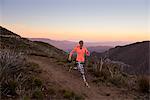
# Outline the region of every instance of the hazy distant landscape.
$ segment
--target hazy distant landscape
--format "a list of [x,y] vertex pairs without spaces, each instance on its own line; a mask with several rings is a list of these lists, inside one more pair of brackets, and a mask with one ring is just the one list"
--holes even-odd
[[[129,44],[129,42],[125,42],[118,41],[114,42],[85,42],[84,44],[91,52],[95,51],[96,52],[103,52],[110,49],[111,48],[115,47],[116,46],[121,46],[127,44]],[[78,43],[79,42],[65,41],[60,41],[54,40],[43,38],[29,38],[29,40],[34,41],[40,41],[48,43],[54,45],[56,47],[65,51],[69,51],[73,49],[75,45],[76,46]]]

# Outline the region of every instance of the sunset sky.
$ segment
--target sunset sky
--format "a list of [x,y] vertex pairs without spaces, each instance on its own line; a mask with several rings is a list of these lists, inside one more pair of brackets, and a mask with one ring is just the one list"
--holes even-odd
[[150,7],[149,9],[150,4],[149,0],[0,0],[1,11],[0,16],[1,16],[0,21],[1,25],[24,37],[37,38],[47,38],[57,40],[68,40],[77,41],[82,39],[86,41],[98,42],[99,41],[140,41],[147,40],[150,33],[150,27],[149,23],[150,15]]

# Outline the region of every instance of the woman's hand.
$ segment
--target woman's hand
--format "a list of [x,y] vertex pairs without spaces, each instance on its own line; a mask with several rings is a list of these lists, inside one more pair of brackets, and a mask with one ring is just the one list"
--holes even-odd
[[68,60],[71,61],[71,56],[69,56]]

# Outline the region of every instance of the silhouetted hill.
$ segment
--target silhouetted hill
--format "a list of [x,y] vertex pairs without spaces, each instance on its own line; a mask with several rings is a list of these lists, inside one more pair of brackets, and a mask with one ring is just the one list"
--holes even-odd
[[21,37],[15,33],[14,33],[10,31],[5,28],[4,29],[1,25],[0,28],[0,36],[3,35],[9,35],[16,36]]
[[136,73],[147,74],[149,73],[149,69],[150,65],[149,62],[150,52],[149,54],[150,41],[144,41],[142,42],[138,42],[131,44],[123,46],[116,46],[116,47],[111,49],[104,53],[93,53],[96,55],[100,57],[105,55],[110,59],[116,61],[120,61],[132,66],[128,69],[126,69],[128,73],[129,72]]
[[38,55],[49,56],[49,57],[52,56],[58,57],[60,58],[65,56],[67,54],[64,51],[57,48],[52,45],[51,45],[47,43],[36,41],[34,41],[34,42],[27,39],[28,38],[23,38],[15,33],[14,33],[10,31],[5,28],[1,27],[0,30],[0,37],[1,39],[0,44],[0,48],[3,49],[9,49],[14,50],[21,53],[24,53],[29,55],[34,54]]

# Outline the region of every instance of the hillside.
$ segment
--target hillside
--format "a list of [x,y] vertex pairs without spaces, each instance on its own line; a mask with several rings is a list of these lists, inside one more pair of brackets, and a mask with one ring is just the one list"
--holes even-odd
[[[36,41],[31,41],[16,34],[2,27],[1,28],[0,33],[1,37],[0,44],[0,59],[1,67],[0,65],[1,73],[0,71],[1,95],[1,99],[7,100],[9,99],[18,100],[16,99],[23,100],[81,100],[132,100],[139,99],[148,100],[148,94],[149,92],[147,84],[142,87],[142,92],[138,87],[137,80],[136,76],[131,76],[121,71],[121,67],[117,64],[113,64],[111,61],[107,62],[104,59],[103,67],[100,72],[99,68],[101,64],[98,59],[89,59],[89,61],[86,65],[86,71],[87,79],[90,85],[90,88],[87,88],[83,82],[78,71],[75,70],[67,71],[76,64],[74,62],[70,63],[67,60],[68,55],[63,51],[47,43]],[[145,89],[146,86],[146,91]]]
[[8,36],[9,35],[14,36],[18,37],[16,36],[20,37],[20,36],[8,30],[7,29],[0,26],[0,35],[2,36],[3,35]]
[[66,56],[66,53],[63,51],[49,44],[43,42],[39,42],[37,41],[33,42],[25,38],[23,38],[20,36],[6,29],[1,27],[0,38],[1,38],[0,45],[1,43],[0,48],[3,49],[11,49],[16,51],[19,52],[30,55],[34,54],[44,56],[46,56],[51,57],[49,56],[61,57],[59,58]]
[[150,41],[142,41],[144,42],[139,42],[123,46],[116,46],[116,47],[111,49],[104,53],[96,53],[94,54],[100,57],[106,55],[107,55],[108,58],[115,61],[120,61],[132,66],[132,67],[125,69],[127,72],[137,74],[150,74],[148,69],[150,68],[149,61],[150,54],[149,51]]

